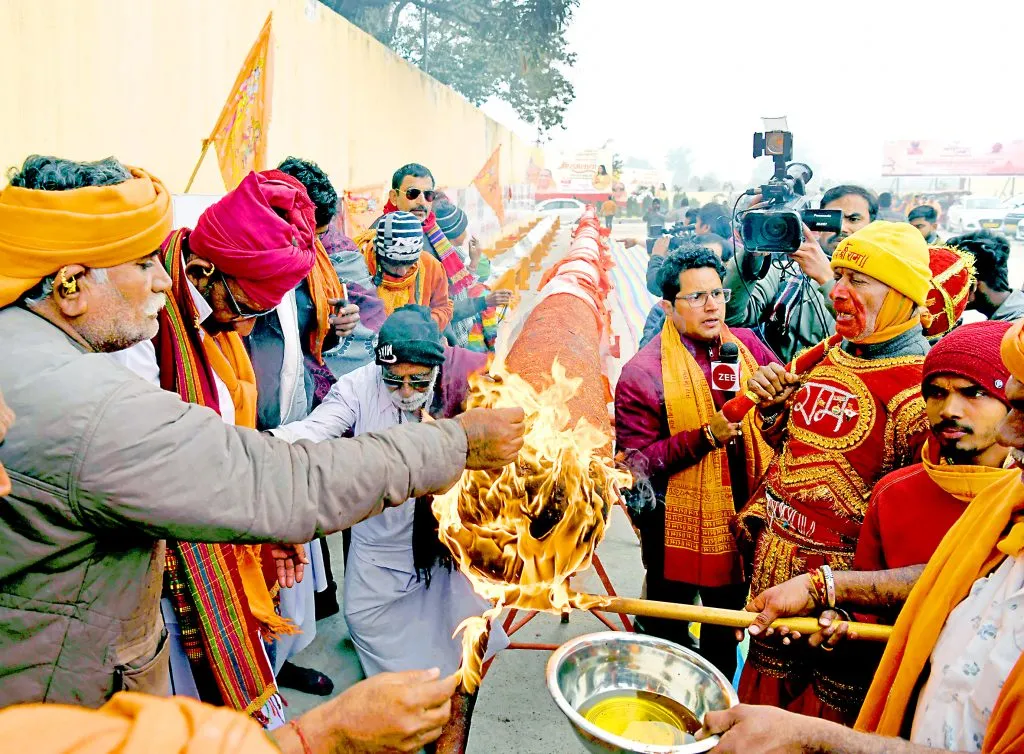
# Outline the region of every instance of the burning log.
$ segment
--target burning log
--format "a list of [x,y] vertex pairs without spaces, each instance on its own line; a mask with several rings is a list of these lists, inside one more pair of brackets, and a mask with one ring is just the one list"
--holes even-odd
[[471,694],[477,688],[491,620],[505,607],[561,613],[571,607],[589,608],[600,603],[602,598],[570,595],[568,580],[573,573],[589,568],[612,505],[631,476],[615,468],[611,455],[610,391],[601,366],[610,335],[610,320],[603,301],[610,287],[607,274],[612,262],[591,208],[577,227],[568,255],[551,269],[542,281],[542,300],[533,310],[503,365],[492,369],[493,379],[476,379],[469,400],[470,407],[522,407],[528,416],[525,443],[518,462],[497,472],[468,471],[451,491],[434,499],[433,511],[439,522],[439,534],[476,591],[496,606],[483,617],[467,619],[461,626],[463,644],[462,689]]

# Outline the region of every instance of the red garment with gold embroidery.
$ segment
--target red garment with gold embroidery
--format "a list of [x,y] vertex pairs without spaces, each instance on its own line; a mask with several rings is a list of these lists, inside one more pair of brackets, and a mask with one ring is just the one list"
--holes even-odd
[[[920,389],[924,356],[861,359],[835,346],[809,374],[788,405],[788,412],[764,433],[782,444],[758,491],[740,513],[742,525],[754,548],[751,593],[756,594],[826,563],[835,569],[850,569],[872,487],[885,474],[920,460],[920,451],[929,431]],[[787,707],[786,699],[768,698],[754,690],[751,698],[744,698],[743,691],[757,686],[748,675],[760,672],[779,678],[789,677],[790,687],[803,666],[801,649],[785,647],[771,641],[753,641],[741,691],[741,700],[750,703],[772,703]]]

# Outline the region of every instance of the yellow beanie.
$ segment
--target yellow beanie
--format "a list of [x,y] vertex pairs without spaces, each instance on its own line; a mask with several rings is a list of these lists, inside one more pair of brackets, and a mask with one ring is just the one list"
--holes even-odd
[[876,221],[841,241],[832,257],[831,268],[846,268],[858,271],[876,279],[906,296],[920,306],[926,305],[931,283],[929,248],[921,233],[908,223],[898,222]]

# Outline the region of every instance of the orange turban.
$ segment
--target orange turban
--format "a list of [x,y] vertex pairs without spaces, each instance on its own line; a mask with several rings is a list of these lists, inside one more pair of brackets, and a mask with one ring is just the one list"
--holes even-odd
[[70,263],[99,268],[117,266],[156,252],[172,228],[172,210],[170,194],[160,181],[138,168],[129,167],[133,178],[116,185],[87,187],[61,191],[36,190],[9,186],[0,191],[0,308],[12,304],[43,279]]
[[46,754],[177,754],[184,752],[191,754],[273,754],[279,750],[265,734],[258,724],[241,713],[227,708],[215,707],[184,697],[161,698],[135,693],[119,693],[98,710],[52,704],[33,704],[12,706],[0,711],[0,740],[6,741],[5,750],[34,752]]
[[1004,336],[1001,343],[1001,357],[1010,374],[1019,381],[1024,382],[1024,333],[1024,320],[1018,320]]

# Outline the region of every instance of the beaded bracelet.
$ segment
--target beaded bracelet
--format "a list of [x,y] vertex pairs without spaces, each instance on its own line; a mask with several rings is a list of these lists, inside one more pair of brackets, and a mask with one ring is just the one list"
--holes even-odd
[[834,576],[830,566],[826,564],[821,566],[819,569],[823,576],[826,590],[826,604],[829,609],[834,609],[836,605],[836,596]]

